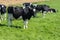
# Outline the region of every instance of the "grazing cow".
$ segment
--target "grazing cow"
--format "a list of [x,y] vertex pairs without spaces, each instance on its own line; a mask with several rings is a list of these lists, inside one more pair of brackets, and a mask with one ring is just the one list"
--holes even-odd
[[29,7],[30,9],[30,7],[34,9],[35,12],[33,16],[34,17],[36,17],[36,12],[35,8],[36,9],[35,5],[34,5],[31,3],[23,3],[23,8]]
[[57,12],[57,10],[53,8],[49,8],[49,11],[55,13]]
[[42,11],[42,13],[45,11],[49,11],[47,10],[51,7],[45,4],[43,5],[37,5],[36,9],[39,11]]
[[38,5],[37,4],[36,9],[39,13],[39,11],[42,11],[42,15],[45,16],[45,15],[48,11],[50,7],[49,6],[44,4],[45,5]]
[[[42,12],[43,18],[45,17],[46,13],[50,11],[50,12],[54,12],[55,14],[56,10],[52,8],[50,8],[50,6],[45,4],[41,5],[36,4],[24,3],[24,6],[27,7],[31,7],[37,10],[35,11],[38,12]],[[33,17],[37,16],[36,15],[36,13],[35,13]]]
[[2,4],[0,4],[0,20],[1,18],[0,22],[1,24],[1,21],[6,20],[6,6]]
[[42,11],[42,14],[44,18],[46,14],[48,12],[52,12],[56,13],[56,10],[53,8],[49,8],[51,7],[45,4],[43,5],[38,5],[35,7],[38,12],[41,11]]
[[33,10],[36,10],[31,7],[24,7],[26,8],[21,7],[17,7],[9,6],[7,10],[8,10],[8,26],[11,26],[12,24],[12,16],[16,19],[18,19],[21,15],[24,22],[24,29],[29,27],[26,25],[28,24],[28,20],[30,20],[30,18],[34,15],[35,11]]

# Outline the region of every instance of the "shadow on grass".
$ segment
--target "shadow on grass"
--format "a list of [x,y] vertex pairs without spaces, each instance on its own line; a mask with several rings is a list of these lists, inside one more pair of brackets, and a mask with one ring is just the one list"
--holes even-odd
[[21,28],[21,26],[17,26],[13,25],[9,26],[5,24],[0,24],[0,26],[4,26],[11,27],[17,28]]

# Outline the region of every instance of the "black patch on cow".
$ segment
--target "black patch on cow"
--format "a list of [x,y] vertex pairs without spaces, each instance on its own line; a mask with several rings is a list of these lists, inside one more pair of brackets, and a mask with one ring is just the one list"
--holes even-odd
[[2,4],[0,4],[0,13],[2,14],[6,13],[6,6]]
[[23,12],[24,14],[23,9],[22,7],[14,7],[13,9],[14,13],[13,11],[13,16],[16,20],[17,19],[21,16],[22,16],[22,14]]

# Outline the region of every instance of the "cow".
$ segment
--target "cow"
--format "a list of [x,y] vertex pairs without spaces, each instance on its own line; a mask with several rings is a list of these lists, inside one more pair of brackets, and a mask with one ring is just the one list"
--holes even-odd
[[57,12],[57,10],[53,8],[49,8],[48,12],[49,11],[55,13]]
[[6,6],[2,4],[0,4],[0,24],[1,22],[1,21],[6,20]]
[[35,13],[35,9],[31,7],[16,7],[10,6],[7,8],[8,12],[8,26],[11,26],[12,24],[12,17],[15,17],[13,18],[18,19],[21,15],[24,22],[24,29],[29,27],[27,26],[28,22],[28,19],[29,21],[34,14]]
[[45,4],[39,5],[38,4],[35,6],[35,10],[36,8],[37,12],[41,12],[43,16],[44,19],[45,17],[45,16],[47,12],[51,12],[56,13],[57,10],[53,8],[50,8],[50,6]]
[[23,8],[30,7],[32,7],[34,9],[35,13],[33,16],[34,17],[36,17],[36,12],[35,7],[36,9],[35,5],[31,4],[33,3],[29,3],[25,2],[27,3],[23,3]]
[[40,5],[36,5],[36,7],[35,7],[37,11],[38,12],[42,12],[43,18],[45,16],[48,11],[50,7],[51,6],[45,5],[47,4],[44,4]]

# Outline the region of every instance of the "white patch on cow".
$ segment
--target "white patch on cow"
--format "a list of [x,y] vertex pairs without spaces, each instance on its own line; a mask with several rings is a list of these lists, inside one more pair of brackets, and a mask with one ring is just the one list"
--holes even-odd
[[46,11],[42,12],[45,13],[46,13]]
[[23,10],[25,7],[26,6],[23,6]]
[[3,4],[2,7],[4,7]]
[[51,12],[52,13],[53,13],[52,9]]
[[21,19],[22,17],[23,16],[18,17]]
[[28,26],[28,20],[25,20],[24,23],[24,29],[28,28],[27,24]]
[[33,9],[34,13],[36,10],[37,9]]

